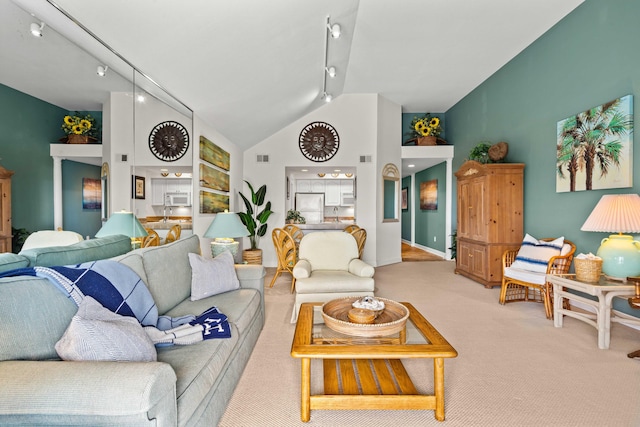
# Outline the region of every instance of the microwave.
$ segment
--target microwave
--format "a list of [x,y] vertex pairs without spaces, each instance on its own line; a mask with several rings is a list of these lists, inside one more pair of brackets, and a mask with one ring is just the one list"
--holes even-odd
[[190,193],[186,192],[182,193],[183,192],[177,193],[165,193],[165,206],[191,206],[191,200]]

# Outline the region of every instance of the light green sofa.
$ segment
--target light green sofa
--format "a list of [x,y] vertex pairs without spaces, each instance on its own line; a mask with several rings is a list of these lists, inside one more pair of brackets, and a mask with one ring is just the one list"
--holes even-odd
[[[242,288],[196,301],[190,301],[191,270],[187,253],[200,253],[199,237],[194,235],[168,245],[139,249],[113,258],[135,270],[148,286],[161,314],[172,316],[201,313],[213,305],[228,317],[232,330],[232,338],[207,340],[193,345],[158,348],[158,362],[72,362],[59,360],[54,348],[78,308],[46,279],[27,276],[0,278],[0,410],[0,425],[52,426],[56,425],[181,426],[215,426],[221,417],[253,349],[264,323],[264,267],[257,265],[239,265],[235,267]],[[83,261],[70,260],[69,249],[78,254],[85,253],[72,246],[56,248],[65,265]],[[47,247],[47,257],[40,260],[51,265],[57,251]],[[12,264],[19,260],[8,256],[5,261]],[[0,271],[4,271],[3,260],[0,256]]]

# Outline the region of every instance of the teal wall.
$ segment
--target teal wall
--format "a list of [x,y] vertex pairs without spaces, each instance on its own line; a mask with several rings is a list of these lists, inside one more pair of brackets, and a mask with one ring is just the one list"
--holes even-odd
[[[53,229],[54,225],[53,210],[53,161],[49,154],[49,144],[57,141],[64,135],[61,129],[62,120],[68,111],[0,84],[0,165],[15,172],[12,178],[12,224],[14,228],[25,228],[30,231]],[[81,188],[81,182],[63,180],[63,193],[74,187]],[[74,231],[76,227],[83,227],[81,223],[76,224],[65,221],[65,228]],[[89,112],[96,118],[97,122],[102,123],[102,112]]]
[[[637,45],[640,38],[640,3],[636,0],[586,0],[583,4],[445,113],[448,141],[455,145],[454,171],[458,169],[474,146],[482,140],[509,142],[508,162],[525,162],[524,215],[525,231],[537,237],[564,236],[577,244],[577,253],[596,252],[601,240],[609,233],[581,232],[580,227],[603,194],[621,193],[638,193],[640,189],[639,166],[634,167],[633,188],[556,193],[556,126],[558,121],[587,109],[628,94],[635,95],[634,104],[640,92],[640,50]],[[640,165],[640,150],[634,149],[633,164]],[[638,125],[638,108],[634,107],[634,121]]]
[[[457,104],[446,112],[448,141],[455,145],[454,170],[459,168],[472,148],[482,140],[509,142],[508,162],[525,162],[524,215],[525,231],[537,237],[563,235],[577,244],[578,252],[595,252],[606,233],[580,232],[580,227],[603,194],[616,193],[638,193],[640,188],[638,166],[633,173],[634,188],[556,193],[556,126],[558,121],[589,108],[628,94],[638,95],[640,84],[640,50],[638,44],[640,28],[636,21],[640,15],[640,2],[629,0],[588,0]],[[640,150],[635,149],[633,162],[640,166]],[[638,108],[634,108],[635,123],[638,123]]]
[[406,241],[411,243],[411,221],[412,217],[413,201],[410,194],[411,182],[411,176],[402,179],[401,184],[401,189],[407,188],[408,192],[407,202],[408,210],[401,210],[401,238]]
[[[412,210],[414,216],[415,226],[415,243],[419,245],[431,248],[442,252],[446,252],[445,220],[446,222],[446,161],[437,165],[419,172],[415,174],[415,185]],[[438,203],[437,210],[420,210],[420,183],[436,179],[438,182]]]
[[101,209],[84,210],[82,206],[82,186],[83,178],[90,178],[100,180],[101,168],[92,165],[66,160],[63,163],[63,193],[63,228],[66,230],[71,230],[79,233],[83,236],[89,236],[93,238],[102,225],[101,218]]

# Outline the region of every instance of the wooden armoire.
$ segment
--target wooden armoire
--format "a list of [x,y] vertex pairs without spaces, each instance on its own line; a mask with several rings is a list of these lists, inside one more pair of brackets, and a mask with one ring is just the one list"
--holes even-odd
[[519,248],[523,238],[523,182],[524,164],[513,163],[484,164],[474,161],[466,161],[455,174],[457,178],[457,241],[456,272],[480,283],[489,288],[502,285],[502,255],[505,250]]
[[11,176],[15,173],[0,166],[0,252],[12,252],[12,233],[11,210]]

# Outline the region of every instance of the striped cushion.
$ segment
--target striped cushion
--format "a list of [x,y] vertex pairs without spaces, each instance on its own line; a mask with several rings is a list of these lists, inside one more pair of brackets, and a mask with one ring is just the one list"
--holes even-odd
[[546,272],[549,260],[554,256],[560,255],[564,242],[564,237],[560,237],[552,241],[540,241],[531,236],[526,234],[514,262],[510,267],[523,270],[537,272]]

